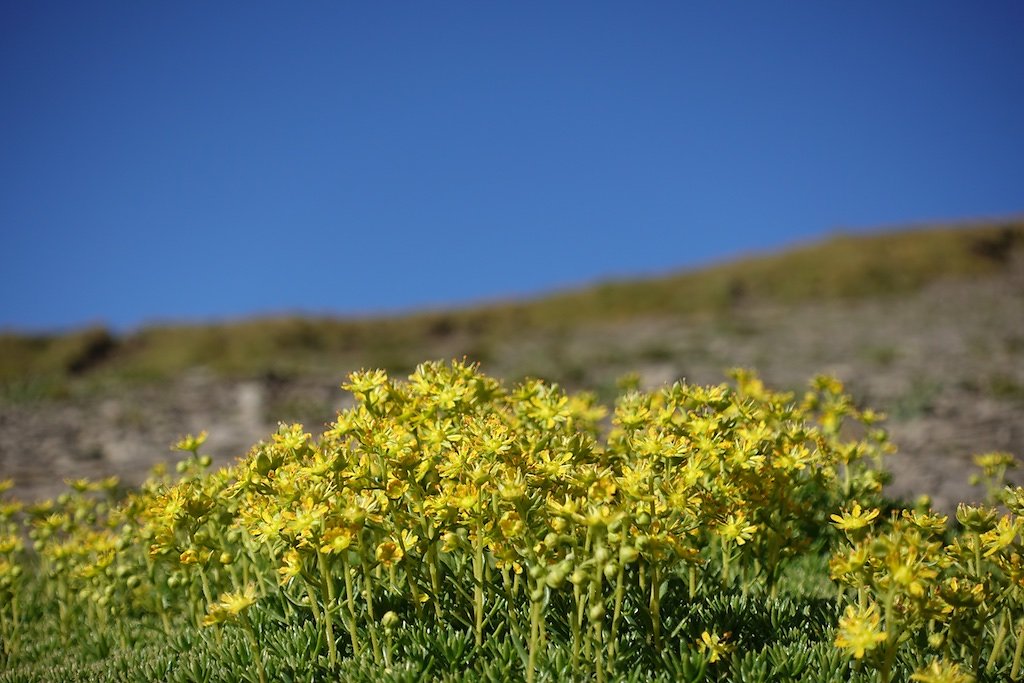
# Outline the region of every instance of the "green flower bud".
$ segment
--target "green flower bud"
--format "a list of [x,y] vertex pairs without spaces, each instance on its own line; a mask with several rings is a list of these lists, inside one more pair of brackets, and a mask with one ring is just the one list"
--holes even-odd
[[550,588],[557,589],[563,584],[566,578],[567,571],[559,567],[557,567],[550,571],[544,579],[545,584]]
[[580,568],[578,568],[573,572],[569,578],[570,582],[577,586],[583,585],[588,579],[586,571]]
[[631,546],[625,545],[620,548],[619,557],[619,561],[623,564],[630,564],[638,559],[639,555],[639,551]]

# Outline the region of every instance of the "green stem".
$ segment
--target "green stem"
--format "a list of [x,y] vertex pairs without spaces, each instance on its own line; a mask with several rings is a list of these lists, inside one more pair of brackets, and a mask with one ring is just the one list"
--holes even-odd
[[1022,658],[1022,654],[1024,654],[1024,620],[1021,620],[1019,629],[1018,630],[1017,641],[1010,673],[1010,679],[1016,681],[1020,672],[1020,667]]
[[722,570],[722,580],[723,586],[728,586],[730,581],[730,555],[727,543],[723,540],[721,543],[721,552],[723,569]]
[[576,610],[570,610],[570,626],[572,633],[572,652],[571,659],[573,676],[574,680],[579,678],[579,665],[581,638],[581,625],[585,606],[582,591],[580,585],[573,583],[573,593],[576,606]]
[[349,565],[347,555],[343,555],[343,567],[345,583],[346,599],[349,614],[348,623],[348,628],[353,649],[353,656],[357,656],[360,651],[356,622],[357,620],[354,597],[353,584]]
[[242,611],[241,619],[244,629],[253,648],[253,657],[257,663],[257,667],[260,683],[266,683],[266,674],[258,641],[253,627],[247,615]]
[[475,542],[475,552],[473,561],[474,587],[475,641],[478,648],[482,646],[483,637],[484,593],[483,589],[484,579],[484,564],[482,524],[478,524]]
[[1002,651],[1008,631],[1008,622],[1010,621],[1009,612],[1003,611],[1003,619],[1000,620],[999,628],[996,635],[991,653],[985,668],[986,672],[991,672]]
[[541,606],[541,601],[531,601],[530,624],[530,637],[527,666],[527,683],[533,683],[535,677],[536,659],[536,655],[539,645]]
[[314,621],[318,627],[321,627],[323,623],[323,618],[313,585],[307,581],[303,581],[306,588],[307,598],[314,616]]
[[611,628],[609,643],[609,659],[614,661],[614,657],[617,647],[617,640],[619,625],[621,620],[622,606],[624,598],[625,587],[624,582],[624,565],[620,563],[618,569],[615,588],[613,618]]
[[887,633],[887,639],[885,643],[885,650],[880,677],[881,683],[890,683],[892,667],[894,663],[898,647],[898,643],[899,633],[894,624],[893,610],[895,595],[895,588],[890,588],[886,596],[884,607],[884,626]]
[[428,550],[429,566],[429,570],[434,600],[433,601],[436,619],[440,621],[443,615],[440,601],[441,585],[439,567],[439,562],[436,542],[431,542]]
[[317,562],[320,570],[322,587],[326,600],[324,607],[324,613],[325,631],[328,643],[328,652],[329,662],[332,667],[336,664],[337,659],[336,646],[333,629],[333,620],[331,614],[336,602],[334,583],[327,564],[327,559],[321,551],[317,548]]
[[364,552],[361,552],[363,575],[364,598],[366,603],[366,611],[368,618],[367,624],[371,640],[371,647],[375,661],[380,661],[379,648],[379,643],[376,631],[376,623],[374,615],[372,585],[370,568]]
[[660,578],[657,564],[651,566],[651,589],[649,601],[649,610],[652,622],[652,643],[656,653],[660,653],[661,649],[661,630],[660,607]]

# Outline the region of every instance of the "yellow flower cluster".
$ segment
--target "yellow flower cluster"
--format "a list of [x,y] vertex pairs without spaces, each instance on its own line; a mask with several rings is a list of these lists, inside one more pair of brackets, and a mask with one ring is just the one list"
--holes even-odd
[[[199,626],[235,622],[261,595],[312,616],[323,633],[330,661],[338,659],[338,628],[346,632],[351,651],[387,661],[386,640],[400,615],[443,622],[464,614],[480,645],[494,604],[525,604],[528,623],[521,624],[529,652],[528,679],[546,640],[545,611],[556,593],[569,610],[574,670],[588,665],[602,681],[626,624],[624,606],[643,603],[654,649],[662,646],[660,600],[668,581],[682,576],[692,595],[738,584],[745,592],[758,582],[773,591],[787,562],[821,536],[829,510],[850,510],[832,519],[847,533],[866,529],[878,512],[853,501],[878,504],[882,481],[869,465],[890,450],[872,412],[858,410],[834,378],[817,378],[805,396],[769,391],[752,372],[734,372],[734,385],[694,386],[681,383],[653,392],[627,391],[610,414],[589,394],[570,395],[553,385],[532,379],[510,389],[466,363],[423,363],[403,382],[379,370],[355,372],[343,386],[356,400],[316,439],[300,425],[284,425],[231,468],[208,473],[209,459],[198,454],[206,435],[188,436],[174,447],[188,454],[176,483],[161,473],[115,507],[108,502],[115,485],[80,482],[67,497],[32,510],[33,536],[54,598],[72,617],[147,610],[168,621],[183,613]],[[859,577],[851,586],[892,585],[914,600],[931,601],[935,573],[924,548],[902,550],[894,544],[881,555],[834,573]],[[724,637],[706,632],[699,645],[715,660],[731,650]],[[996,525],[985,550],[1001,545],[1010,531]],[[852,440],[842,425],[850,421],[861,423]],[[847,635],[869,650],[850,621]],[[0,580],[4,571],[4,536],[0,533]],[[384,630],[380,614],[391,614]]]
[[[906,641],[927,642],[941,658],[914,674],[912,680],[970,680],[958,667],[957,660],[978,671],[1008,666],[1014,680],[1020,671],[1024,634],[1020,629],[1024,599],[1024,561],[1020,535],[1024,527],[1024,519],[1018,515],[1024,508],[1024,488],[1005,488],[999,496],[1011,511],[1006,514],[993,507],[960,505],[955,516],[961,532],[951,538],[945,516],[905,509],[882,524],[877,521],[878,509],[864,510],[858,503],[842,515],[831,515],[834,525],[846,533],[850,545],[833,555],[830,564],[832,578],[845,587],[849,605],[836,637],[836,645],[859,659],[871,655],[883,681],[889,681],[897,651]],[[1016,653],[1006,646],[1012,634],[1017,635]],[[992,636],[992,647],[984,652],[981,643]],[[990,462],[984,458],[977,463],[984,468]],[[1000,468],[1009,463],[1000,455]]]

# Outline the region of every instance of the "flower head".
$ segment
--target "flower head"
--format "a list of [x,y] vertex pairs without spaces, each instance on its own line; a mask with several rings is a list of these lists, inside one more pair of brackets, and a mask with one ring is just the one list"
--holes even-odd
[[866,527],[872,523],[879,514],[878,508],[864,511],[859,503],[854,503],[852,510],[841,515],[832,514],[831,518],[835,527],[843,531],[857,531]]
[[866,652],[871,650],[887,640],[887,633],[880,628],[880,619],[876,605],[871,604],[866,608],[848,606],[843,616],[840,620],[835,645],[840,648],[852,651],[854,657],[858,659],[863,658]]
[[734,650],[735,645],[725,642],[732,633],[728,632],[720,636],[716,633],[711,633],[704,631],[701,636],[701,638],[697,643],[700,651],[710,653],[709,662],[713,663],[721,659],[726,656]]
[[207,615],[202,622],[204,626],[227,622],[234,620],[257,601],[256,586],[249,583],[243,590],[223,594],[218,602],[209,606]]

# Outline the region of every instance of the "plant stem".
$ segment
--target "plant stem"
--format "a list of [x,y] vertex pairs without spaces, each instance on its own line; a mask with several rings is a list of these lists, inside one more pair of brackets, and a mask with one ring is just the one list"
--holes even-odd
[[1024,653],[1024,620],[1021,620],[1019,629],[1018,630],[1017,641],[1010,673],[1010,679],[1016,681],[1020,672],[1020,668],[1022,656]]
[[357,619],[355,605],[352,579],[349,565],[347,555],[343,555],[343,567],[345,583],[346,599],[349,614],[348,623],[348,628],[353,648],[353,656],[359,655],[360,649],[356,624]]
[[540,629],[539,624],[541,612],[541,605],[540,601],[531,601],[530,622],[530,637],[527,666],[527,683],[533,683],[535,677],[536,657],[536,653],[539,646],[539,641]]
[[652,564],[651,571],[651,589],[649,601],[649,610],[652,622],[652,641],[653,647],[656,653],[660,653],[661,649],[661,631],[660,608],[660,578],[657,564]]
[[609,649],[610,659],[614,658],[616,652],[618,631],[620,622],[625,589],[624,582],[624,565],[620,563],[618,569],[616,580],[613,616],[610,635]]
[[368,618],[368,628],[371,640],[371,647],[375,661],[380,661],[379,648],[379,643],[376,632],[376,624],[374,615],[372,585],[370,578],[371,573],[365,552],[360,552],[361,562],[362,560],[364,597],[366,604],[366,611]]
[[266,683],[266,674],[257,637],[248,615],[243,612],[241,615],[241,619],[244,629],[247,634],[253,649],[253,657],[257,663],[257,667],[260,683]]
[[1003,619],[1000,620],[999,628],[996,635],[991,653],[986,665],[985,670],[991,672],[994,667],[996,662],[1001,654],[1004,645],[1008,630],[1007,626],[1010,619],[1008,612],[1003,611]]
[[321,551],[317,548],[317,561],[321,574],[322,590],[325,596],[324,614],[325,630],[328,643],[328,654],[329,662],[332,667],[336,664],[337,659],[336,646],[333,629],[333,623],[331,612],[336,602],[334,584],[327,563],[327,559]]
[[474,544],[475,550],[473,562],[474,584],[474,607],[475,641],[478,648],[482,646],[483,634],[484,594],[483,590],[484,576],[484,567],[483,544],[482,523],[478,527]]

